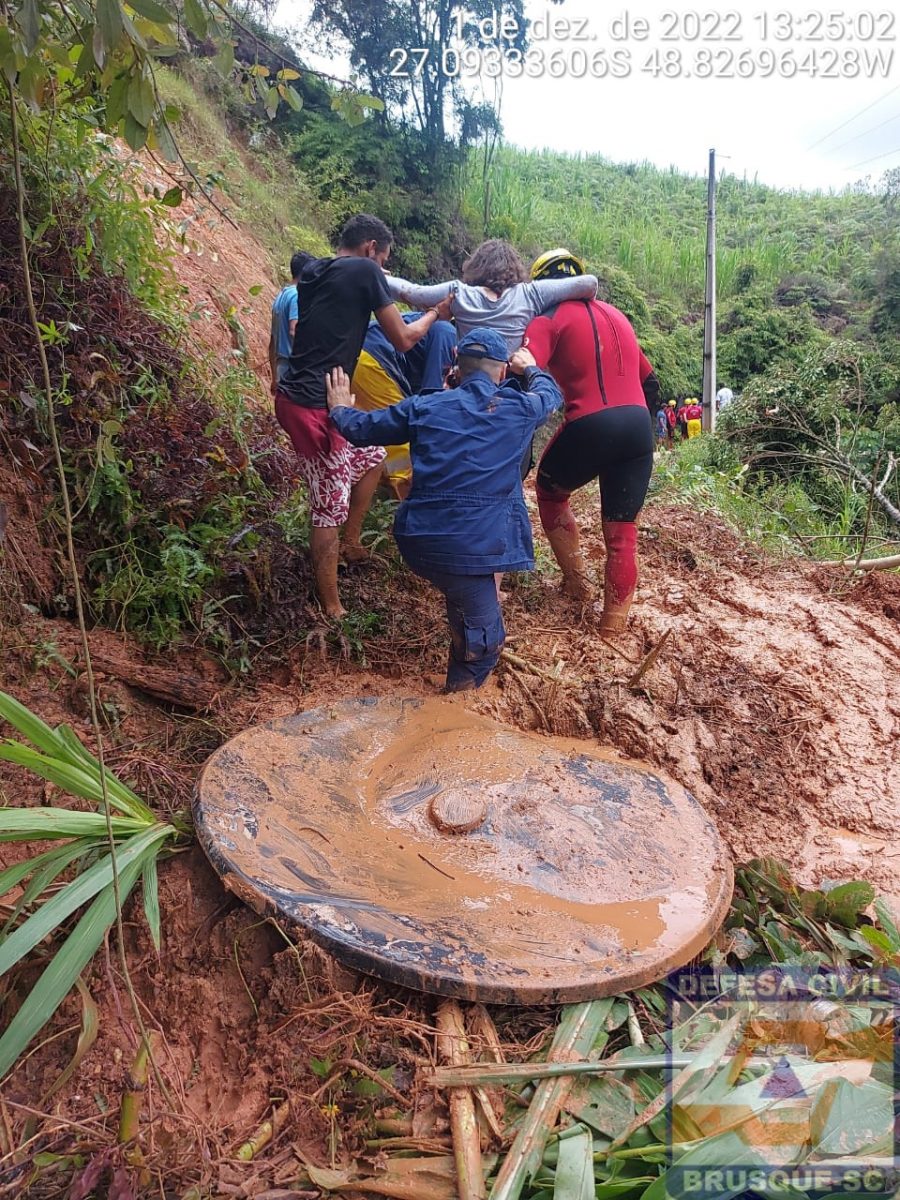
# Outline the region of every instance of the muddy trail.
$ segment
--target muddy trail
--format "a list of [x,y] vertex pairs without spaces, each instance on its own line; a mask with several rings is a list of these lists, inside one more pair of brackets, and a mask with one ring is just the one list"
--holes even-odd
[[[613,646],[597,636],[598,610],[561,597],[551,557],[538,534],[539,570],[506,580],[507,653],[489,688],[465,701],[475,711],[515,728],[568,738],[655,766],[693,794],[716,823],[738,863],[767,854],[784,860],[802,884],[863,877],[900,903],[900,667],[900,576],[874,574],[860,579],[801,560],[772,559],[716,519],[656,503],[646,509],[640,539],[642,580],[629,631]],[[136,900],[126,905],[127,962],[164,1088],[153,1078],[144,1098],[142,1143],[148,1175],[140,1194],[183,1198],[191,1185],[212,1186],[212,1195],[283,1199],[304,1161],[326,1166],[361,1154],[376,1162],[397,1132],[432,1150],[447,1150],[446,1108],[414,1083],[424,1064],[434,1062],[434,1001],[348,972],[309,941],[296,944],[225,891],[197,845],[160,865],[163,946],[157,955]],[[240,614],[264,648],[245,675],[233,680],[212,657],[189,647],[155,658],[126,636],[98,628],[91,633],[108,763],[163,815],[188,809],[201,766],[219,745],[249,726],[347,697],[433,697],[442,680],[446,649],[442,602],[399,563],[382,514],[368,529],[374,560],[344,573],[342,588],[351,616],[340,633],[317,622],[307,557],[272,537],[259,609]],[[26,1151],[0,1172],[0,1198],[66,1196],[72,1170],[115,1143],[121,1098],[136,1047],[126,985],[112,943],[85,971],[85,985],[99,1012],[98,1036],[70,1079],[51,1098],[46,1094],[77,1051],[83,1002],[73,994],[5,1083],[0,1103],[0,1160],[11,1145]],[[0,685],[52,724],[70,722],[87,745],[92,740],[77,631],[70,620],[50,618],[60,577],[59,555],[46,535],[46,462],[0,472],[0,529],[11,579],[0,580]],[[264,359],[272,285],[260,246],[204,211],[188,208],[191,230],[174,266],[195,311],[197,340],[221,360],[242,347],[256,370]],[[553,1013],[498,1008],[492,1013],[511,1058],[544,1039]],[[0,803],[58,804],[58,792],[8,764],[0,763]],[[268,1115],[289,1100],[289,1113],[273,1144],[256,1163],[236,1163],[233,1152]],[[583,495],[579,510],[591,559],[601,567],[596,498]],[[0,845],[0,870],[26,851]],[[42,962],[16,976],[22,991],[33,981]],[[257,300],[247,298],[250,281],[265,284]],[[372,1082],[378,1071],[393,1091]]]
[[[900,899],[900,752],[900,578],[876,574],[857,580],[801,560],[772,560],[715,519],[651,504],[641,530],[642,581],[630,629],[615,647],[597,637],[597,609],[565,599],[546,552],[536,574],[507,579],[508,653],[490,686],[467,701],[473,710],[518,728],[577,738],[658,767],[695,795],[717,824],[738,862],[768,854],[784,860],[803,884],[862,877],[887,896]],[[160,867],[163,949],[158,956],[133,900],[126,910],[130,971],[168,1089],[147,1091],[147,1155],[161,1194],[181,1195],[189,1183],[214,1179],[221,1195],[273,1195],[304,1158],[322,1165],[364,1148],[380,1105],[351,1061],[370,1071],[386,1070],[399,1095],[434,1052],[432,1000],[349,973],[309,942],[296,946],[226,893],[196,846]],[[154,661],[126,638],[100,629],[93,634],[110,764],[163,812],[186,808],[204,759],[224,740],[252,724],[349,696],[433,696],[441,680],[445,651],[442,608],[434,592],[403,569],[386,539],[370,564],[347,571],[341,586],[359,621],[341,638],[320,626],[281,638],[248,680],[229,682],[217,666],[191,650]],[[41,1099],[75,1051],[82,1003],[70,996],[37,1048],[9,1077],[2,1100],[8,1134],[47,1154],[114,1141],[122,1086],[135,1050],[123,981],[112,949],[97,956],[85,980],[100,1010],[100,1036],[72,1079],[49,1103]],[[52,723],[67,720],[90,742],[75,630],[71,622],[47,619],[10,597],[3,608],[1,685]],[[275,1105],[289,1098],[290,1120],[263,1164],[235,1165],[233,1152]],[[3,763],[0,786],[6,803],[53,803],[53,791]],[[502,1038],[518,1046],[547,1024],[532,1012],[496,1010]],[[299,552],[277,584],[309,612],[309,566]],[[422,1096],[416,1106],[416,1135],[427,1140],[447,1128]],[[591,555],[598,563],[595,500],[584,496],[580,511]],[[52,1173],[34,1183],[30,1196],[64,1195]],[[4,1178],[2,1195],[22,1195],[22,1173]],[[15,860],[16,846],[0,848],[0,867]]]

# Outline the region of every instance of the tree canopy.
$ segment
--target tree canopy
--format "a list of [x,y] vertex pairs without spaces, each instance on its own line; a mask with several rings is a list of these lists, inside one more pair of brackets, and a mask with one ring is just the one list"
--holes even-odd
[[[4,2],[0,4],[0,70],[13,92],[35,113],[48,104],[91,99],[85,118],[99,128],[123,136],[132,149],[151,148],[171,161],[179,156],[171,127],[179,112],[161,103],[155,70],[159,63],[195,45],[208,45],[224,75],[239,71],[248,96],[259,96],[271,118],[282,104],[298,111],[303,100],[292,84],[307,70],[292,56],[284,56],[276,69],[259,61],[258,49],[270,50],[224,0],[183,0],[177,8],[170,0],[23,0],[15,6]],[[349,81],[333,80],[339,85],[332,106],[354,124],[364,118],[367,109],[383,107],[379,98],[363,95]],[[236,47],[253,52],[254,61],[238,61]]]

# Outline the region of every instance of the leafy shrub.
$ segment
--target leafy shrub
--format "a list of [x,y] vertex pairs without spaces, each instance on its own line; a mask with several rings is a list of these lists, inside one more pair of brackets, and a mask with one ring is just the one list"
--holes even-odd
[[[51,126],[40,117],[28,128],[26,165],[32,272],[40,290],[40,320],[55,396],[56,417],[75,513],[76,542],[93,618],[133,630],[156,646],[171,644],[191,628],[213,638],[227,654],[220,621],[210,622],[210,601],[225,596],[227,563],[253,550],[242,531],[272,512],[285,472],[272,464],[272,427],[256,418],[251,426],[245,398],[258,390],[257,379],[238,366],[214,382],[175,348],[188,326],[167,260],[158,251],[152,225],[170,211],[155,198],[138,195],[106,139],[79,141],[61,115]],[[23,330],[30,331],[12,197],[0,175],[0,378],[6,381],[12,398],[0,417],[6,436],[37,448],[48,444],[47,413],[35,354],[22,354]],[[47,480],[51,520],[41,525],[49,543],[42,548],[52,576],[62,559],[55,544],[64,523],[51,473]],[[36,593],[42,577],[24,580],[24,596],[50,611],[67,611],[66,581],[58,577],[53,588]],[[49,144],[53,191],[49,192],[42,159]]]
[[720,378],[727,378],[733,387],[741,388],[754,376],[762,374],[781,361],[801,358],[811,345],[823,345],[826,337],[818,328],[807,306],[780,308],[764,293],[756,291],[738,298],[723,314],[721,321],[718,360]]
[[[718,425],[720,436],[728,441],[738,458],[749,467],[750,477],[763,485],[778,481],[801,485],[829,522],[843,533],[859,532],[866,519],[870,478],[880,465],[882,472],[888,455],[900,453],[900,423],[894,422],[892,408],[880,422],[883,400],[878,391],[884,370],[878,357],[849,342],[832,340],[807,352],[799,362],[784,361],[748,384],[741,396],[722,413]],[[888,481],[888,493],[900,502],[900,490],[895,473]],[[886,516],[876,504],[874,514],[876,522]]]

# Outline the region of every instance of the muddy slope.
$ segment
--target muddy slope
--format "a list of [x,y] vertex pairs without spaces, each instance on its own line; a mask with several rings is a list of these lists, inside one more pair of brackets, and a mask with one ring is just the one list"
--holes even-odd
[[[504,664],[494,685],[472,701],[474,707],[514,726],[584,738],[661,768],[696,796],[715,820],[737,859],[780,855],[806,883],[863,876],[894,897],[900,896],[900,737],[900,578],[876,575],[860,582],[801,561],[772,562],[719,523],[683,510],[649,507],[641,537],[643,577],[631,629],[615,650],[597,638],[596,613],[559,597],[552,571],[507,581],[509,648],[520,661]],[[431,1044],[420,1023],[430,1021],[430,1003],[410,994],[358,981],[310,945],[291,951],[275,931],[225,893],[198,848],[164,865],[159,876],[165,945],[157,957],[135,905],[127,913],[132,975],[172,1091],[173,1106],[152,1092],[149,1153],[170,1186],[213,1176],[234,1189],[244,1177],[224,1159],[274,1103],[290,1094],[296,1115],[267,1181],[296,1169],[295,1147],[326,1163],[335,1137],[341,1150],[358,1145],[346,1103],[336,1129],[320,1064],[356,1057],[373,1068],[394,1065],[401,1080]],[[99,683],[112,765],[164,810],[186,805],[203,761],[219,743],[251,724],[350,695],[433,695],[445,657],[443,614],[435,593],[412,577],[387,556],[345,577],[345,596],[360,617],[375,615],[379,632],[341,646],[323,630],[307,641],[308,626],[286,632],[249,683],[227,684],[190,650],[153,666],[202,680],[210,707],[195,713],[153,699],[139,686],[147,656],[121,638],[115,653],[104,635]],[[67,668],[79,660],[72,625],[45,619],[6,593],[0,606],[1,684],[53,722],[68,720],[89,741],[83,685]],[[100,954],[87,979],[101,1014],[99,1039],[76,1075],[51,1103],[53,1111],[113,1141],[125,1072],[133,1056],[128,1003],[113,955]],[[6,1085],[4,1099],[16,1134],[74,1051],[81,1015],[74,997],[46,1032],[61,1035],[31,1056]],[[57,797],[6,763],[0,765],[0,795],[8,802],[37,804]],[[293,590],[302,605],[309,571],[300,557],[272,586]],[[71,1145],[71,1131],[48,1125],[40,1148],[50,1151]],[[672,630],[654,665],[629,685],[667,630]],[[8,505],[8,530],[23,544],[17,509]],[[2,846],[0,867],[14,860],[21,848]],[[581,518],[589,529],[595,501],[584,498]]]

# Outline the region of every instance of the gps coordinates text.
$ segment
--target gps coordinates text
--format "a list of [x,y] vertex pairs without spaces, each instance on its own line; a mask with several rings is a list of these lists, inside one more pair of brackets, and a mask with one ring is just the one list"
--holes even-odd
[[899,22],[894,10],[720,11],[692,9],[664,11],[649,17],[628,9],[597,21],[570,18],[548,9],[524,28],[511,15],[497,14],[481,18],[459,11],[455,14],[447,44],[430,47],[394,47],[390,52],[389,75],[404,78],[436,70],[447,77],[572,78],[623,78],[642,74],[657,78],[886,78],[892,73]]

